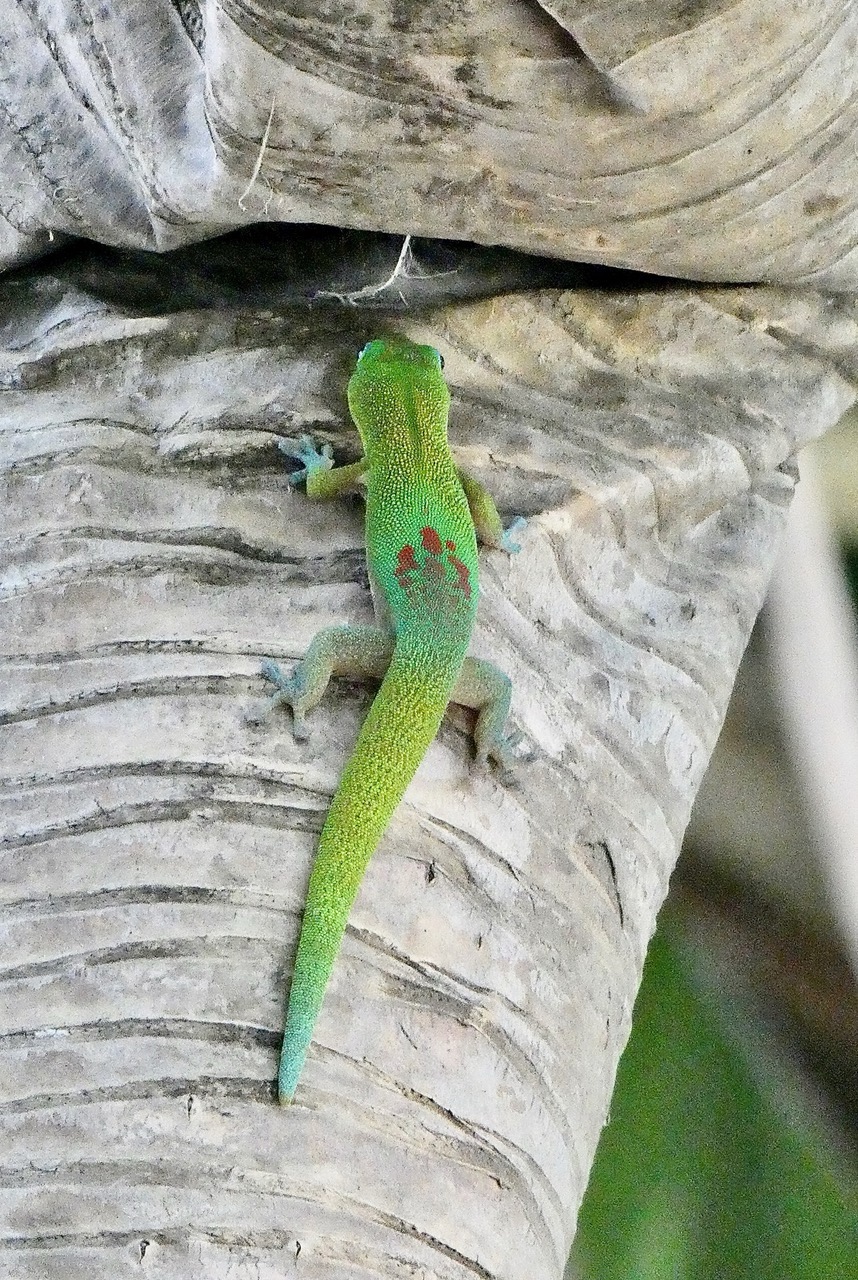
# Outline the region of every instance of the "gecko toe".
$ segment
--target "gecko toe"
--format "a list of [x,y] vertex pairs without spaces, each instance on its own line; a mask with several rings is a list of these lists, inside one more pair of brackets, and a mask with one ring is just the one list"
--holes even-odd
[[279,665],[272,660],[264,660],[260,669],[260,673],[264,679],[275,685],[278,689],[287,692],[291,691],[291,678],[284,675]]

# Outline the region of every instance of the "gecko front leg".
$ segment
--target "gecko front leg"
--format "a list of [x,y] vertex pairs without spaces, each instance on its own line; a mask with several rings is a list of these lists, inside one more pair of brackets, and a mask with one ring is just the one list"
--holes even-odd
[[296,439],[284,437],[278,439],[278,449],[287,456],[302,462],[303,466],[289,475],[290,484],[295,485],[305,481],[308,498],[324,500],[338,496],[349,488],[354,487],[356,482],[368,469],[368,460],[364,457],[353,463],[338,467],[334,466],[331,445],[325,444],[318,450],[312,437],[305,434]]
[[514,541],[514,536],[527,525],[526,518],[519,516],[515,517],[509,527],[505,530],[493,498],[481,483],[467,471],[460,467],[458,473],[468,504],[471,515],[479,541],[485,545],[505,551],[510,554],[517,554],[521,549],[521,545]]

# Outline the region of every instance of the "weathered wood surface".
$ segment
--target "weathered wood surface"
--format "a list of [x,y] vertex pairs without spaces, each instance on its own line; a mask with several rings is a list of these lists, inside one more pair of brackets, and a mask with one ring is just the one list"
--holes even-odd
[[620,5],[584,0],[419,0],[353,0],[344,4],[131,0],[115,5],[69,0],[58,6],[2,0],[3,38],[0,51],[0,262],[11,263],[49,248],[49,237],[85,235],[113,245],[169,248],[259,220],[307,222],[462,239],[699,280],[801,282],[847,291],[858,281],[855,120],[858,115],[858,7],[843,0],[666,0]]
[[[771,290],[544,290],[372,318],[348,306],[215,307],[132,314],[48,269],[0,283],[4,566],[0,1007],[0,1274],[5,1280],[262,1277],[558,1280],[623,1045],[647,942],[767,579],[794,482],[794,449],[832,424],[856,396],[856,304]],[[467,734],[445,723],[372,864],[355,910],[295,1107],[283,1113],[271,1101],[284,992],[317,831],[370,693],[340,684],[314,714],[309,741],[296,744],[284,718],[256,727],[243,718],[261,700],[260,657],[298,658],[320,625],[370,618],[359,504],[319,509],[288,489],[273,436],[307,429],[353,456],[343,388],[358,346],[387,325],[441,347],[453,391],[452,442],[506,510],[530,517],[520,557],[486,554],[474,652],[493,658],[515,678],[514,717],[536,753],[515,784],[470,773]]]

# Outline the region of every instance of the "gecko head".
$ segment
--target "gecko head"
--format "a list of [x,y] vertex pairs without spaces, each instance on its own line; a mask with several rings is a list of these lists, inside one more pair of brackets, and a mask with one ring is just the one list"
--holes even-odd
[[348,399],[351,412],[360,432],[367,453],[371,456],[374,445],[389,445],[391,432],[417,432],[422,435],[440,432],[445,439],[450,397],[443,375],[443,356],[432,346],[413,343],[409,339],[399,336],[372,340],[362,349],[348,387]]
[[375,339],[367,343],[358,355],[358,369],[369,369],[376,372],[388,365],[399,365],[411,369],[421,369],[436,375],[444,369],[444,358],[434,347],[414,343],[406,338],[398,336],[384,339]]

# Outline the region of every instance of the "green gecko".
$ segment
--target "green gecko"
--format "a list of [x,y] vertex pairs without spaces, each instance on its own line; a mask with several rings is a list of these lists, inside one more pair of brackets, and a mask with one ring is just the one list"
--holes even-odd
[[513,742],[503,734],[511,693],[509,678],[489,662],[466,656],[477,607],[477,540],[513,553],[520,549],[510,537],[524,522],[520,517],[505,531],[492,498],[478,482],[455,465],[446,439],[450,395],[442,373],[443,359],[435,349],[398,338],[371,341],[363,348],[348,386],[348,404],[365,450],[361,460],[334,468],[329,445],[318,453],[310,436],[279,441],[280,450],[304,464],[289,477],[292,483],[305,480],[309,498],[332,498],[363,479],[366,485],[366,540],[369,575],[378,626],[338,626],[317,633],[305,658],[288,678],[269,660],[261,673],[278,688],[270,702],[291,706],[295,737],[306,737],[304,715],[320,701],[332,675],[382,679],[327,814],[311,874],[289,997],[278,1082],[279,1101],[285,1105],[293,1100],[325,991],[355,897],[370,858],[439,727],[449,700],[476,709],[476,757],[510,767]]

